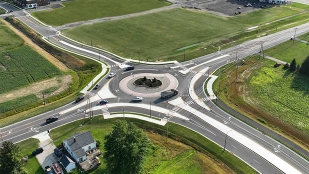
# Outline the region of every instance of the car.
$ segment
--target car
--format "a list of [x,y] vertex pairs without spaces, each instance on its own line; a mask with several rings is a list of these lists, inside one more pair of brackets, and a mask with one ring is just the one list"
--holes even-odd
[[142,101],[144,99],[141,97],[135,97],[131,100],[136,101]]
[[106,100],[102,100],[98,103],[101,105],[107,104],[109,102]]
[[62,157],[62,152],[57,148],[54,149],[54,153],[58,158]]
[[115,76],[117,74],[115,73],[110,73],[108,76],[108,78],[111,78]]
[[75,101],[75,103],[77,103],[84,99],[84,96],[82,96],[78,97]]
[[237,7],[237,9],[241,9],[241,7]]
[[125,70],[127,71],[134,70],[135,67],[133,66],[128,66],[128,68],[127,66]]
[[92,88],[95,90],[99,88],[101,86],[97,84],[97,85],[94,86],[96,87]]
[[33,157],[34,156],[43,152],[43,148],[41,147],[38,148],[32,152]]
[[247,3],[246,5],[245,3],[244,7],[248,7]]
[[58,120],[58,117],[57,116],[53,116],[46,119],[46,124],[48,124]]

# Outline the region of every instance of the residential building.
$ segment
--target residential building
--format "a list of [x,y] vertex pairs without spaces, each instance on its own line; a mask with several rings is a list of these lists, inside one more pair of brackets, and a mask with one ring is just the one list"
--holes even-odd
[[93,138],[90,132],[85,132],[83,133],[78,133],[73,135],[69,138],[65,140],[63,140],[63,145],[65,148],[75,161],[79,163],[85,161],[86,159],[86,153],[96,149],[96,142]]
[[47,0],[12,0],[19,6],[25,8],[35,8],[39,6],[41,6],[48,5],[49,3],[49,1]]
[[72,170],[76,168],[76,166],[75,162],[70,159],[70,158],[65,155],[63,155],[59,160],[60,164],[65,168],[66,172],[70,172]]

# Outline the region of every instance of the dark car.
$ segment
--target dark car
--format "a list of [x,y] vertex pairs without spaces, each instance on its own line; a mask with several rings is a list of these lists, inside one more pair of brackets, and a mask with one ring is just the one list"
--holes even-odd
[[84,99],[84,96],[81,96],[79,97],[74,101],[77,103]]
[[58,117],[57,116],[53,116],[48,118],[47,117],[46,122],[48,124],[58,120]]
[[54,149],[54,153],[58,158],[62,157],[62,152],[57,148]]
[[98,103],[101,105],[107,104],[109,102],[106,100],[102,100]]
[[97,85],[94,86],[96,87],[92,88],[95,90],[99,88],[101,86],[97,84]]
[[33,157],[34,156],[43,152],[43,148],[41,147],[38,148],[32,152]]
[[128,66],[125,70],[127,71],[134,70],[135,67],[133,66]]

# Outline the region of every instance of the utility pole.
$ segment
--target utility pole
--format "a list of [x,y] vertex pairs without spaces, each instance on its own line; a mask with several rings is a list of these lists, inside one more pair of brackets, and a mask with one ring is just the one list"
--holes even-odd
[[236,52],[236,69],[237,67],[236,72],[236,81],[238,78],[238,63],[237,50]]
[[263,56],[263,58],[265,58],[263,46],[263,42],[261,42],[261,52]]
[[297,28],[295,28],[295,31],[293,41],[293,45],[296,38],[296,32]]
[[92,45],[92,38],[91,40],[91,47]]
[[42,92],[43,98],[43,104],[45,105],[46,104],[45,99],[44,92]]
[[151,101],[150,103],[150,109],[149,114],[151,119]]
[[124,114],[124,106],[122,107],[123,111],[123,117],[125,117]]

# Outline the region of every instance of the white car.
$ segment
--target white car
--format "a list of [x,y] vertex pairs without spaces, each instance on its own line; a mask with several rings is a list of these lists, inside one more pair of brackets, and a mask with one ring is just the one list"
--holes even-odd
[[108,78],[111,78],[115,76],[117,74],[115,73],[110,73],[108,76]]
[[141,97],[136,97],[131,100],[135,101],[142,101],[144,99]]

